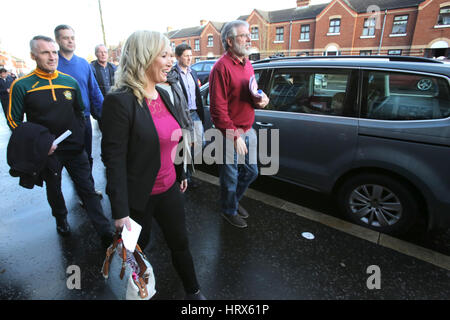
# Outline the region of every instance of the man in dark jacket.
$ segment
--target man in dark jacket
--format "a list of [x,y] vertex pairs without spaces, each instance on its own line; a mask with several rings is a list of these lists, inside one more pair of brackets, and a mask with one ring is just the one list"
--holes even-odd
[[95,47],[95,54],[98,59],[91,62],[91,67],[98,83],[103,96],[106,96],[110,89],[114,84],[114,76],[116,68],[112,63],[108,62],[108,51],[104,44],[100,44]]
[[1,67],[0,72],[0,98],[3,109],[5,115],[5,119],[7,116],[7,112],[9,104],[9,95],[10,87],[14,79],[7,74],[7,70]]
[[[175,54],[177,61],[177,65],[173,68],[178,74],[179,81],[188,104],[190,115],[193,122],[194,130],[193,140],[194,144],[192,155],[195,160],[195,151],[201,152],[204,141],[204,112],[202,99],[200,91],[200,82],[195,71],[190,68],[192,61],[192,48],[185,43],[184,43],[177,46],[175,50]],[[189,185],[192,189],[197,185],[190,179],[193,171],[189,168],[187,172],[187,176]]]
[[8,113],[8,124],[12,131],[20,126],[26,113],[27,121],[39,124],[47,128],[56,138],[69,129],[72,133],[53,150],[59,165],[57,169],[57,174],[44,178],[46,182],[47,198],[56,221],[58,233],[65,236],[70,234],[70,228],[67,221],[68,212],[61,189],[61,173],[64,166],[74,182],[77,191],[85,205],[87,213],[102,241],[103,246],[107,247],[112,241],[112,227],[108,218],[104,215],[100,200],[95,191],[89,160],[84,145],[85,121],[83,112],[84,106],[79,85],[75,79],[56,70],[58,63],[58,55],[55,42],[50,38],[43,36],[35,36],[30,43],[32,59],[36,61],[37,68],[27,76],[15,81],[11,88],[11,101]]

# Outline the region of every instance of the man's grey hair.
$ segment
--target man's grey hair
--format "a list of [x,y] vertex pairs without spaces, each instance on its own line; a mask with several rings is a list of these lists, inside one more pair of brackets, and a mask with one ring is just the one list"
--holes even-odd
[[237,20],[226,23],[221,32],[221,38],[223,46],[226,51],[230,48],[227,42],[227,39],[232,38],[233,38],[237,35],[237,31],[236,29],[241,26],[245,26],[245,27],[249,28],[249,24],[245,21],[241,20]]
[[35,53],[36,45],[37,41],[39,40],[43,40],[47,42],[50,42],[55,43],[55,41],[51,38],[46,36],[40,35],[34,37],[33,38],[30,42],[30,48],[31,52]]
[[105,49],[107,49],[105,45],[103,44],[99,44],[95,46],[95,54],[97,54],[98,49],[101,47],[105,47]]

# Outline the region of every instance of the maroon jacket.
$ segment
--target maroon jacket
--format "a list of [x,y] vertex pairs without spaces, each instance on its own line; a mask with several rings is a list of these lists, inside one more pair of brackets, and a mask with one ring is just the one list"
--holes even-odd
[[236,130],[247,131],[252,127],[255,116],[254,110],[255,106],[252,99],[249,88],[249,80],[254,74],[254,70],[249,60],[245,59],[241,62],[228,51],[217,61],[211,71],[209,80],[210,96],[210,107],[211,119],[215,126],[225,134],[227,129],[233,130],[234,140],[241,134]]

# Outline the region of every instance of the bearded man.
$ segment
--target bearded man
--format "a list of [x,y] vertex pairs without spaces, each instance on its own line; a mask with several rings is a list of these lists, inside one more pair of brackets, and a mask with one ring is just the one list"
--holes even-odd
[[[222,43],[226,52],[215,64],[211,72],[209,81],[210,95],[210,110],[212,122],[223,133],[223,164],[219,164],[220,172],[220,183],[222,216],[232,225],[241,228],[247,227],[247,222],[243,219],[248,218],[249,214],[239,203],[248,187],[256,178],[258,174],[257,159],[257,141],[256,132],[252,127],[255,117],[254,108],[263,108],[268,104],[269,100],[263,92],[259,98],[255,98],[250,92],[249,83],[254,74],[254,70],[248,58],[250,53],[251,41],[248,22],[237,20],[226,24],[221,33]],[[226,148],[227,141],[231,142],[235,148]],[[245,157],[245,162],[238,161],[238,157]]]

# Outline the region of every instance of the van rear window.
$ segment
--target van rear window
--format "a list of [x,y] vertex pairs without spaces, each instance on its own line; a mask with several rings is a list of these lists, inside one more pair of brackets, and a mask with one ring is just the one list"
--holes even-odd
[[448,80],[441,77],[434,77],[408,73],[392,72],[366,71],[364,78],[364,83],[363,100],[361,117],[370,119],[391,120],[417,120],[440,119],[450,117],[450,104],[449,85]]

